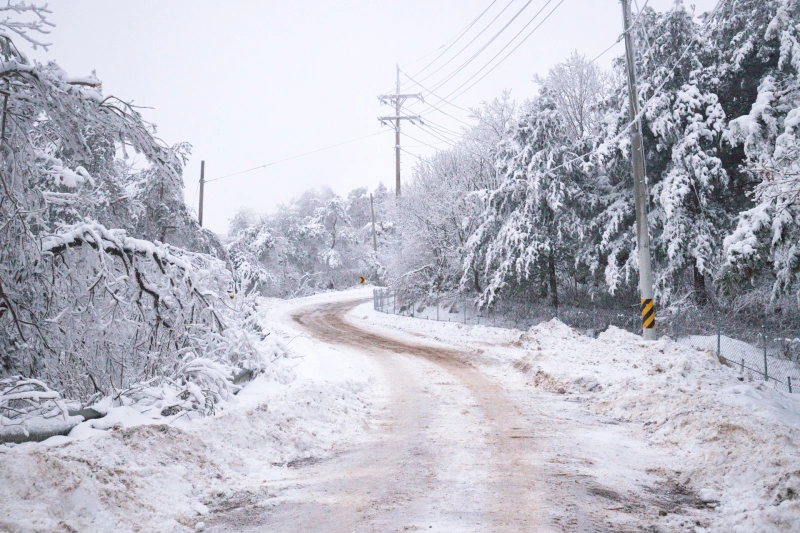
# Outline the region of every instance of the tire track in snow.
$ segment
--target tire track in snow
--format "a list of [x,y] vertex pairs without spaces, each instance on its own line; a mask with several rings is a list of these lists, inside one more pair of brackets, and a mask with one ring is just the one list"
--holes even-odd
[[[430,361],[452,375],[472,393],[476,406],[482,413],[487,433],[491,465],[486,490],[489,502],[479,530],[502,531],[530,531],[535,527],[540,532],[549,528],[540,487],[544,485],[536,474],[536,466],[530,460],[537,455],[533,451],[537,443],[529,422],[516,406],[508,400],[501,386],[483,375],[465,360],[463,351],[434,347],[419,343],[403,342],[360,328],[344,320],[344,315],[360,302],[345,302],[325,305],[294,315],[294,320],[309,330],[316,337],[332,344],[343,344],[373,353],[377,351],[408,355]],[[574,518],[575,531],[590,530],[590,521],[583,516]]]
[[[365,300],[349,301],[310,306],[292,314],[293,321],[323,343],[357,349],[375,357],[392,388],[382,424],[375,430],[375,441],[326,460],[293,469],[269,485],[273,499],[211,519],[209,532],[292,531],[363,532],[409,531],[546,532],[564,531],[575,532],[631,531],[617,520],[609,521],[607,496],[586,475],[577,473],[569,461],[577,445],[561,441],[569,440],[572,432],[563,425],[578,422],[573,418],[548,411],[555,403],[532,406],[513,402],[501,384],[472,366],[465,351],[390,338],[345,321],[345,314]],[[557,450],[564,454],[565,465],[552,460]],[[597,421],[585,421],[588,427]]]

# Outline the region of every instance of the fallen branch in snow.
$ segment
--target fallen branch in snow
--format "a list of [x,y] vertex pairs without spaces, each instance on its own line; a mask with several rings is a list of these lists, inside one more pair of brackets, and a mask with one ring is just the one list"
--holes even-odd
[[0,443],[10,442],[17,443],[32,441],[40,441],[55,435],[65,435],[75,426],[85,419],[81,416],[73,416],[58,392],[52,390],[44,383],[35,379],[25,379],[20,375],[0,380]]
[[420,272],[426,269],[432,268],[436,265],[430,264],[423,266],[411,271],[407,272],[396,278],[387,285],[387,287],[392,287],[396,283],[401,280],[407,277]]

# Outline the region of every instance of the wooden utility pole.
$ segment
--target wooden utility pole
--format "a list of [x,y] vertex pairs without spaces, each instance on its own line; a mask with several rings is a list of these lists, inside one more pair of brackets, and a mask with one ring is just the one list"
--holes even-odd
[[381,124],[391,125],[395,128],[396,138],[395,148],[396,156],[396,195],[400,197],[401,191],[400,162],[400,128],[401,120],[409,120],[412,124],[416,121],[422,123],[420,115],[400,116],[402,105],[408,98],[414,98],[424,102],[424,97],[420,94],[400,94],[400,72],[399,65],[396,65],[397,78],[396,85],[396,94],[377,95],[381,104],[393,105],[395,109],[395,116],[377,117]]
[[199,205],[198,216],[199,224],[202,228],[203,224],[203,216],[204,194],[204,182],[205,184],[204,175],[204,161],[201,161],[200,183],[199,186]]
[[647,208],[647,193],[645,181],[644,156],[639,109],[635,65],[635,53],[632,35],[630,0],[621,0],[623,9],[624,36],[626,48],[626,56],[629,92],[629,112],[631,135],[631,154],[634,184],[639,274],[640,303],[643,339],[648,340],[656,340],[654,296]]
[[377,246],[376,233],[375,218],[374,209],[373,196],[370,192],[370,206],[371,210],[372,230],[372,235],[374,252],[377,253]]

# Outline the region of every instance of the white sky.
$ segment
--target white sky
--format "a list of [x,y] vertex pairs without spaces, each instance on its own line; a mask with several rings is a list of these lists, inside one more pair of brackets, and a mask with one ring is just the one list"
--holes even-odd
[[[265,213],[309,188],[329,185],[341,195],[358,186],[374,187],[381,181],[394,188],[394,141],[390,128],[381,128],[376,116],[393,114],[390,108],[380,105],[375,95],[394,90],[396,62],[412,76],[437,55],[431,53],[454,38],[490,4],[492,0],[326,0],[245,1],[241,0],[50,0],[51,20],[56,26],[46,40],[54,44],[46,54],[33,54],[39,59],[54,59],[74,77],[95,71],[104,84],[104,92],[154,109],[144,111],[145,117],[158,125],[160,137],[170,144],[187,140],[195,147],[185,173],[186,201],[197,207],[196,191],[201,159],[205,160],[207,180],[384,130],[384,134],[206,185],[205,227],[226,233],[229,220],[241,206]],[[522,46],[480,83],[454,101],[463,108],[474,107],[509,88],[518,100],[533,95],[533,74],[546,75],[547,69],[576,49],[591,59],[613,43],[621,31],[620,0],[566,0]],[[498,0],[450,52],[458,51],[511,1],[510,7],[467,50],[427,81],[432,83],[459,66],[489,40],[528,0]],[[436,93],[444,97],[485,65],[548,0],[534,0],[488,48]],[[404,131],[427,144],[441,142],[417,126],[404,125]],[[406,137],[400,143],[417,156],[432,153],[432,149]],[[452,130],[459,130],[460,123],[437,112],[429,120]],[[598,61],[607,68],[614,56],[622,53],[621,43]],[[660,10],[671,7],[675,0],[649,0],[649,5]],[[415,158],[402,154],[403,178],[407,177]],[[696,0],[697,12],[712,10],[715,0]],[[559,2],[552,0],[524,36]],[[445,111],[466,121],[466,113],[446,105]],[[403,90],[419,92],[409,82]]]

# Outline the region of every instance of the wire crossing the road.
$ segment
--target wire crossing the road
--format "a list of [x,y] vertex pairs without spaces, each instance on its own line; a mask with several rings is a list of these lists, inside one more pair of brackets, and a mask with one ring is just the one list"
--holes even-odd
[[390,130],[383,130],[378,132],[339,143],[300,154],[255,167],[204,181],[207,183],[247,173],[256,170],[264,168],[288,161],[299,158],[348,144],[385,133]]

